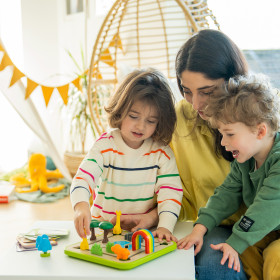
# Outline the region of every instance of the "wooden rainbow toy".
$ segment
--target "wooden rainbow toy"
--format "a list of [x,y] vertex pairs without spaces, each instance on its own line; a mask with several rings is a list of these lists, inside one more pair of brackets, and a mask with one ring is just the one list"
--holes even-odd
[[154,239],[153,235],[150,230],[145,229],[141,229],[133,233],[132,238],[132,250],[134,251],[140,249],[141,249],[141,238],[142,236],[145,241],[145,253],[148,254],[154,252]]

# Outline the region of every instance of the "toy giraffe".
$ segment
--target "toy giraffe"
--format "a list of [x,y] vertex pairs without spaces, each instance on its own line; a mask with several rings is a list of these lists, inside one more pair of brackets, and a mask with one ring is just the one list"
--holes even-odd
[[121,234],[122,230],[120,226],[120,221],[121,211],[116,211],[116,223],[113,229],[113,234]]

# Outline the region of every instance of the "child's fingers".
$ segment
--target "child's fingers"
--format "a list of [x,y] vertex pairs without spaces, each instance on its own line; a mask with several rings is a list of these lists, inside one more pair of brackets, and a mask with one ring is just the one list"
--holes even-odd
[[77,233],[81,238],[80,231],[80,226],[79,219],[75,219],[74,224],[75,224],[75,228]]
[[80,237],[83,238],[85,237],[85,235],[83,227],[83,223],[82,219],[78,219],[75,223],[76,229],[77,232]]
[[194,252],[194,256],[195,256],[200,252],[202,245],[203,244],[198,244],[195,248]]
[[228,266],[229,268],[233,268],[235,271],[240,272],[240,264],[238,256],[237,258],[233,256],[230,256],[229,259]]
[[178,240],[174,235],[171,235],[170,240],[174,241],[175,242],[179,241]]
[[221,245],[219,244],[213,245],[215,244],[210,244],[210,247],[215,250],[220,250],[221,249]]
[[115,226],[116,221],[116,217],[115,215],[112,219],[111,217],[110,223],[114,224]]
[[234,263],[235,263],[234,260],[234,256],[230,255],[228,259],[228,268],[232,269],[230,268],[232,268]]
[[221,262],[221,263],[223,266],[229,257],[229,254],[224,252],[223,255]]
[[177,243],[177,247],[180,249],[185,248],[186,244],[187,246],[188,241],[189,240],[187,240],[183,238],[184,239],[180,239]]
[[79,228],[76,220],[75,219],[74,223],[77,234],[79,235]]
[[158,241],[161,242],[163,238],[163,234],[159,233],[156,233],[157,238],[158,236]]
[[171,240],[171,234],[164,234],[163,236],[163,240],[164,239],[168,242],[172,241]]
[[83,220],[80,221],[79,230],[79,234],[82,238],[86,238],[86,235],[84,229],[84,224]]
[[185,246],[184,239],[179,239],[181,240],[177,241],[177,247],[180,249],[184,247]]
[[86,235],[90,235],[90,220],[86,217],[85,216],[84,223],[84,230]]
[[234,266],[234,270],[238,272],[240,272],[240,263],[239,258],[237,262],[235,262]]
[[177,244],[178,248],[179,249],[183,249],[187,250],[194,244],[191,242],[189,242],[189,240],[182,239],[180,240],[179,240]]
[[240,262],[238,256],[234,259],[233,269],[238,272],[240,272]]

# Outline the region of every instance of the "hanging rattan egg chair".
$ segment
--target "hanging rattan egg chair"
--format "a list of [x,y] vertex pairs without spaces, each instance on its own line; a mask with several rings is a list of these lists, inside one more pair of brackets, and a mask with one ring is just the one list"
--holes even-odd
[[99,31],[92,53],[89,71],[88,96],[88,104],[92,120],[97,133],[100,134],[107,129],[106,115],[104,111],[104,107],[118,82],[119,71],[122,67],[139,68],[152,67],[158,69],[169,78],[175,78],[174,64],[177,52],[181,45],[190,37],[199,30],[207,28],[219,28],[218,24],[207,4],[207,0],[194,0],[190,1],[176,0],[117,0],[113,5],[106,17]]

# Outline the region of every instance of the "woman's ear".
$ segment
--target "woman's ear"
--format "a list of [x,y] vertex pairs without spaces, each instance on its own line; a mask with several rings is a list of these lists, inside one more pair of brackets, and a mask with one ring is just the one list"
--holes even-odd
[[267,133],[267,124],[263,122],[264,123],[260,123],[257,127],[257,137],[260,141]]

